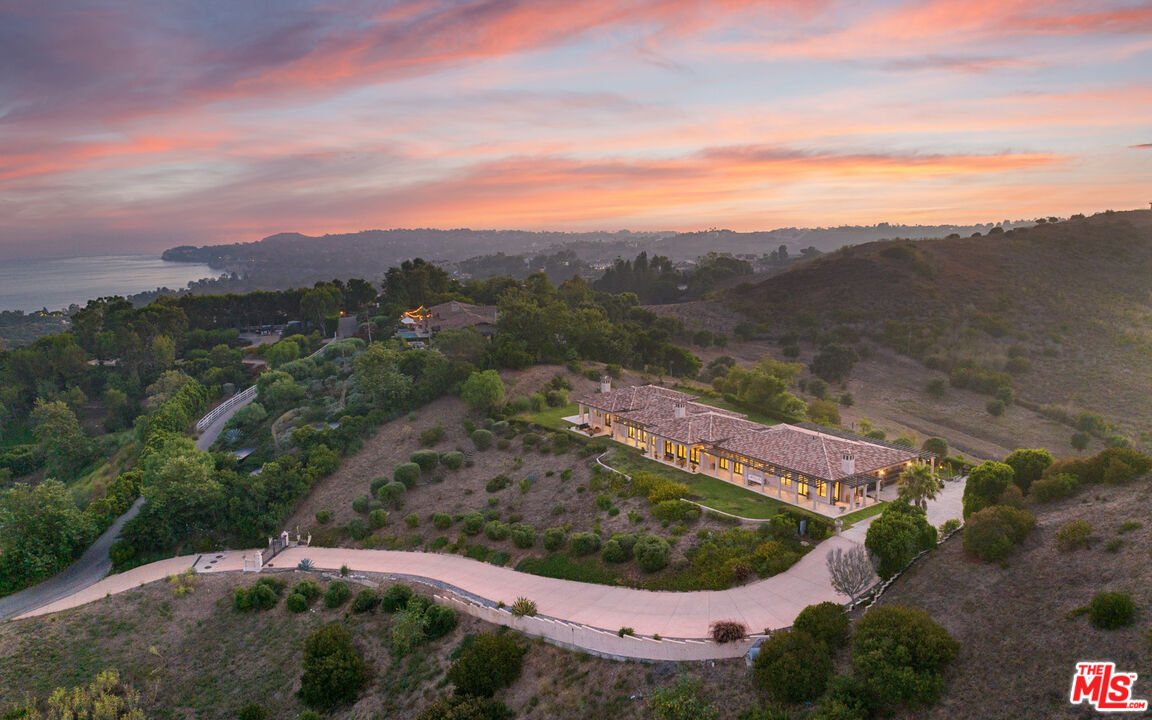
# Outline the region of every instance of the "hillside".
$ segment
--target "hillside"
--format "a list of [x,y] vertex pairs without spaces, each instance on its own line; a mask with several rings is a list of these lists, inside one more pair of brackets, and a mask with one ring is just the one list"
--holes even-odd
[[[1069,436],[1081,426],[1094,434],[1093,448],[1117,435],[1137,445],[1147,445],[1152,408],[1149,379],[1152,357],[1152,211],[1113,213],[979,236],[915,241],[891,240],[844,248],[765,280],[744,283],[704,303],[657,308],[661,314],[676,314],[691,326],[742,331],[747,340],[700,353],[705,361],[724,353],[745,361],[766,350],[779,357],[791,346],[804,363],[829,342],[852,346],[863,360],[848,374],[846,389],[877,401],[870,406],[860,403],[846,414],[849,421],[865,413],[926,434],[940,434],[941,429],[969,436],[973,454],[987,456],[1025,443],[1046,444],[1066,454]],[[1010,401],[1002,418],[986,413],[983,406],[1001,392]],[[1056,425],[1039,438],[1022,427],[1035,423]],[[946,383],[938,396],[928,397],[924,390],[934,378]],[[1111,429],[1083,412],[1099,414]]]

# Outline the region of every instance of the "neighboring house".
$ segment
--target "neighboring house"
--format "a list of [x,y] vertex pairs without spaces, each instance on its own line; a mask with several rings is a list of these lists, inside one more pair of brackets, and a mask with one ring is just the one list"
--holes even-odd
[[761,425],[737,413],[696,402],[695,396],[652,385],[612,389],[610,380],[603,378],[600,391],[578,399],[580,414],[567,419],[588,435],[603,435],[641,450],[648,458],[692,472],[705,474],[830,517],[876,503],[885,482],[894,483],[912,462],[936,462],[932,454],[808,424]]
[[489,337],[495,334],[498,314],[496,306],[488,306],[474,305],[456,301],[451,301],[430,307],[426,310],[430,315],[429,323],[432,333],[450,329],[462,329],[468,327],[473,327],[484,336]]
[[414,310],[404,312],[400,319],[400,328],[395,335],[407,342],[420,341],[431,337],[430,323],[431,313],[422,306]]

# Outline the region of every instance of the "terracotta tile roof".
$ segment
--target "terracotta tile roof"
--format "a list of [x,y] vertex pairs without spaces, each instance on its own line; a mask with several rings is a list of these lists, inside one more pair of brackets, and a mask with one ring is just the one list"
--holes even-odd
[[497,311],[496,306],[482,306],[469,304],[456,301],[452,301],[427,308],[426,312],[430,317],[426,320],[430,324],[445,329],[459,329],[480,324],[495,324]]
[[722,410],[718,412],[710,407],[708,412],[689,414],[683,418],[668,418],[651,424],[648,428],[649,432],[676,442],[686,444],[713,443],[752,431],[761,430],[765,427]]
[[654,402],[667,401],[670,415],[672,406],[678,402],[691,402],[695,399],[692,395],[652,385],[625,387],[611,390],[607,393],[591,393],[576,399],[581,403],[600,410],[616,413],[643,410]]
[[[821,432],[789,425],[778,425],[745,433],[718,443],[717,448],[817,478],[833,481],[848,479],[917,459],[919,454],[913,450],[887,447],[861,440],[851,440]],[[841,464],[842,453],[849,449],[855,457],[854,475],[850,476],[843,472]]]

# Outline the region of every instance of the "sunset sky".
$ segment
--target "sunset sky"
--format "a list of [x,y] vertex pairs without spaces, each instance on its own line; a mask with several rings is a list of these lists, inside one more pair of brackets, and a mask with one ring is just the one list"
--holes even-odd
[[885,2],[690,0],[418,0],[389,3],[203,0],[0,0],[0,257],[160,250],[173,245],[249,241],[284,230],[317,234],[399,227],[562,229],[756,229],[843,224],[977,222],[1143,207],[1152,199],[1152,2],[981,0]]

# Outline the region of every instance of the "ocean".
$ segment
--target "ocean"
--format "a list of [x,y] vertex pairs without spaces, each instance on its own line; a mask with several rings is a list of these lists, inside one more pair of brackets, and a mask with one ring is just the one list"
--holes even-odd
[[166,262],[153,254],[127,254],[75,258],[0,260],[0,310],[22,310],[29,312],[42,309],[61,310],[74,303],[83,306],[90,299],[113,295],[125,296],[162,287],[184,289],[188,282],[221,275],[205,264]]

